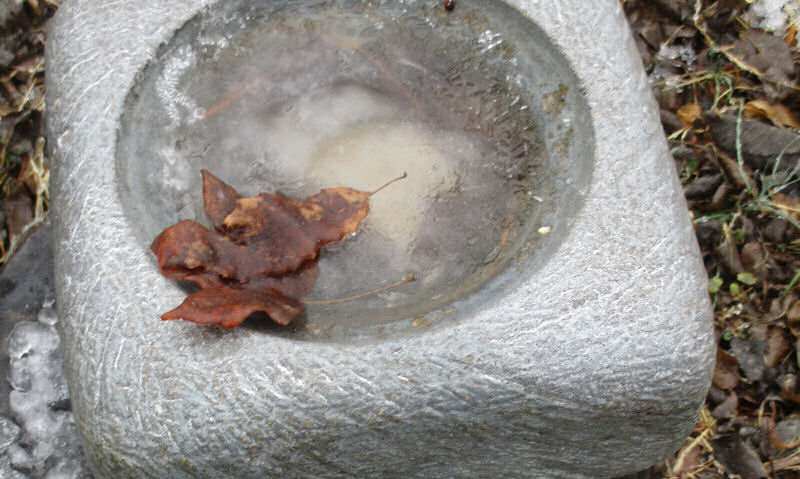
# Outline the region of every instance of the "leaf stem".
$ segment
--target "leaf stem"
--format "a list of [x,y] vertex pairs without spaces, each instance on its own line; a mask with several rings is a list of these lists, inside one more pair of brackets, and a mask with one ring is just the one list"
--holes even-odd
[[389,181],[375,190],[369,193],[369,197],[377,193],[385,188],[395,182],[406,178],[407,176],[407,172],[404,172],[402,175]]
[[415,276],[412,274],[408,274],[404,279],[384,287],[371,291],[362,293],[348,297],[329,300],[306,300],[300,301],[304,304],[311,305],[325,305],[345,302],[359,299],[384,292],[407,283],[415,281]]

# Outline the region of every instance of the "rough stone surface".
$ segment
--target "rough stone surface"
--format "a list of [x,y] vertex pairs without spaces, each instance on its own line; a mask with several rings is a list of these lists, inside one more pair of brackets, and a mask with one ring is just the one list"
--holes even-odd
[[64,358],[74,409],[94,475],[99,478],[348,477],[613,477],[638,470],[671,453],[687,436],[711,379],[714,345],[705,278],[687,211],[645,76],[618,1],[515,0],[509,3],[535,20],[572,64],[591,108],[596,138],[593,172],[583,204],[554,254],[499,302],[477,311],[474,317],[419,333],[351,343],[296,341],[247,329],[224,333],[178,322],[160,323],[157,315],[180,301],[181,290],[158,275],[152,259],[139,244],[120,203],[114,170],[116,133],[125,98],[138,73],[163,41],[206,2],[183,0],[98,3],[72,0],[59,9],[48,38],[48,137],[55,164],[53,182],[56,284]]

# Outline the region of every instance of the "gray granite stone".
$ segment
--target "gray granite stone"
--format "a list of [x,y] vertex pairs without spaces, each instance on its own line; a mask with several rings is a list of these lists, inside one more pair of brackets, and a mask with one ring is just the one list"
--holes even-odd
[[575,75],[569,101],[589,128],[577,127],[565,159],[573,186],[562,185],[550,215],[552,231],[528,263],[520,263],[510,282],[487,296],[480,290],[459,305],[460,314],[414,333],[406,320],[328,340],[301,339],[248,327],[226,332],[178,322],[160,323],[158,315],[179,303],[185,292],[160,276],[140,234],[146,218],[132,216],[116,149],[127,98],[149,60],[161,52],[176,30],[210,2],[199,0],[145,0],[110,3],[70,0],[51,22],[47,50],[48,147],[54,159],[52,194],[57,300],[65,364],[76,419],[94,475],[99,478],[348,477],[612,477],[640,470],[677,449],[690,430],[710,382],[715,350],[705,277],[686,208],[647,82],[618,1],[513,0],[508,4],[534,21]]

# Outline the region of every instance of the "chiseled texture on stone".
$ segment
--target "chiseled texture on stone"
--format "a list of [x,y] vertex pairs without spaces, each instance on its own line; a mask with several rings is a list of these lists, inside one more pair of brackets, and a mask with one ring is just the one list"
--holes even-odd
[[585,202],[557,252],[501,302],[468,320],[415,335],[351,344],[292,341],[245,329],[225,334],[180,322],[156,323],[158,314],[179,303],[183,292],[159,275],[146,251],[137,243],[119,202],[114,169],[114,144],[124,99],[137,74],[160,45],[205,2],[185,0],[118,2],[71,0],[57,13],[48,36],[48,143],[55,161],[53,182],[57,301],[72,403],[97,478],[357,477],[612,477],[640,469],[672,452],[688,433],[708,387],[713,361],[712,325],[703,271],[686,208],[643,70],[618,1],[515,0],[510,3],[534,19],[569,59],[584,87],[593,115],[597,143],[594,170]]

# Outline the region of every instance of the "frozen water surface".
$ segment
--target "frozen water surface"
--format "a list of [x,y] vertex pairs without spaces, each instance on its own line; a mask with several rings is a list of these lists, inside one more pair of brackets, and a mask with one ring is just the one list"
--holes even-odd
[[9,360],[9,381],[12,388],[8,398],[8,406],[10,417],[0,416],[0,476],[4,479],[77,479],[90,477],[85,467],[73,416],[70,410],[69,396],[63,371],[59,337],[55,327],[57,319],[53,305],[51,300],[42,307],[37,320],[18,322],[5,342]]
[[206,168],[245,195],[276,191],[302,198],[327,187],[344,186],[370,191],[405,172],[408,176],[371,198],[371,212],[357,235],[323,249],[320,280],[309,299],[343,298],[390,284],[412,273],[418,280],[386,293],[336,305],[310,306],[297,328],[317,336],[397,320],[418,320],[451,316],[463,305],[455,304],[480,289],[498,289],[546,247],[548,239],[535,232],[546,226],[563,233],[556,205],[569,203],[587,169],[575,161],[572,143],[591,140],[573,133],[585,120],[572,107],[567,66],[563,75],[517,14],[493,1],[480,8],[465,3],[454,16],[430,2],[273,2],[228,2],[186,24],[144,72],[129,98],[117,150],[122,199],[144,248],[162,229],[182,219],[204,220],[199,170]]

